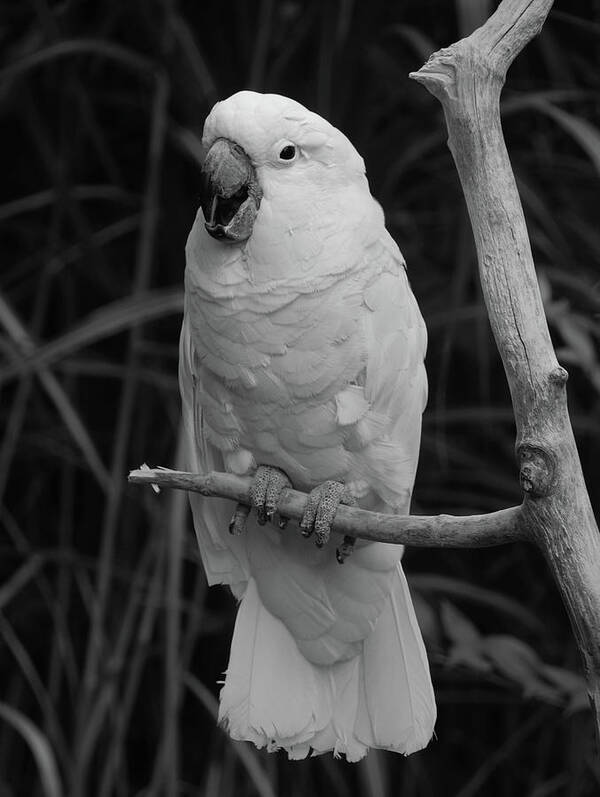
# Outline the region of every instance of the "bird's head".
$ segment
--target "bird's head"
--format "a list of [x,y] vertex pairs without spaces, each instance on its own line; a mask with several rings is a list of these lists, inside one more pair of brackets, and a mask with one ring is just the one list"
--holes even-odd
[[243,243],[250,237],[262,202],[277,200],[280,207],[297,207],[300,202],[306,206],[320,200],[340,186],[362,182],[366,185],[364,162],[348,139],[330,123],[293,100],[279,95],[241,91],[214,106],[205,123],[203,136],[204,160],[202,174],[201,204],[207,232],[214,238],[233,243]]

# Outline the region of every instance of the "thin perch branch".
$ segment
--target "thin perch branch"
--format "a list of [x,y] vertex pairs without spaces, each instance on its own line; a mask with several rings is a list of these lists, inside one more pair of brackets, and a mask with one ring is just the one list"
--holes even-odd
[[[459,516],[446,515],[430,516],[404,516],[379,513],[358,508],[339,505],[332,527],[334,532],[374,541],[408,545],[414,547],[469,548],[493,546],[526,539],[527,527],[521,520],[521,507],[514,507],[483,515]],[[220,472],[212,472],[205,475],[164,469],[145,469],[133,470],[129,475],[129,482],[198,492],[205,496],[228,498],[250,506],[249,492],[253,479]],[[278,506],[279,515],[298,520],[302,519],[308,494],[291,489],[283,490]]]

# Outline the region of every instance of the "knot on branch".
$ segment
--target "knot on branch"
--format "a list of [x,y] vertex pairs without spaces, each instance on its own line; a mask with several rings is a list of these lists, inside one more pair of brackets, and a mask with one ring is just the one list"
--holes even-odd
[[550,382],[558,386],[563,386],[568,381],[569,375],[566,369],[559,365],[558,365],[550,372],[549,376]]
[[520,463],[520,483],[524,492],[531,497],[542,497],[549,494],[554,485],[554,478],[556,469],[554,456],[548,449],[528,443],[519,445],[517,453]]

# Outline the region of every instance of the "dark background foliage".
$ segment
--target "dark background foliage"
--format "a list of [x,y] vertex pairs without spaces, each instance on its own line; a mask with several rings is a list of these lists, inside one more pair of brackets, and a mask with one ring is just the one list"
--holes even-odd
[[[437,102],[407,76],[434,50],[472,31],[496,5],[490,0],[369,0],[232,0],[226,3],[173,0],[3,0],[1,12],[0,133],[4,166],[0,183],[0,349],[1,429],[0,470],[0,793],[8,795],[307,795],[510,795],[582,797],[600,792],[600,772],[578,659],[563,607],[540,555],[524,545],[473,551],[407,551],[405,562],[430,656],[440,713],[436,737],[427,750],[408,758],[374,751],[358,766],[326,756],[296,764],[230,741],[215,725],[217,685],[226,663],[236,605],[224,589],[207,591],[183,497],[127,487],[126,472],[142,462],[175,465],[180,420],[176,378],[185,240],[198,206],[198,161],[202,123],[214,101],[246,87],[291,95],[346,131],[365,158],[373,193],[384,206],[390,229],[406,256],[411,280],[429,328],[430,391],[414,505],[416,513],[489,511],[521,501],[514,462],[514,425],[506,383],[482,302],[469,223]],[[561,361],[569,370],[570,410],[593,503],[599,509],[600,273],[599,177],[600,3],[596,0],[558,0],[541,35],[514,63],[503,97],[503,117],[508,146],[522,197],[550,327]]]

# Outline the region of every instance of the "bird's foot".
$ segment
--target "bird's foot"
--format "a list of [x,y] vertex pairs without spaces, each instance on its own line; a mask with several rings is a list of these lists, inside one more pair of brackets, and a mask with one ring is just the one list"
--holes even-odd
[[[283,490],[292,487],[291,481],[281,469],[265,465],[259,465],[255,473],[250,491],[251,508],[241,503],[237,505],[229,525],[229,533],[238,535],[245,532],[246,522],[252,507],[257,510],[257,521],[261,526],[272,519],[277,509],[277,505]],[[278,523],[280,529],[284,529],[289,519],[280,515]]]
[[354,545],[356,541],[356,538],[349,535],[345,535],[343,539],[342,545],[336,549],[336,559],[339,564],[344,564],[345,560],[351,555],[354,549]]
[[[235,536],[245,532],[246,522],[252,508],[256,508],[258,524],[264,525],[274,517],[282,491],[292,487],[291,481],[281,469],[271,466],[259,465],[254,476],[249,495],[252,507],[238,503],[229,525],[229,532]],[[336,481],[325,481],[310,492],[300,526],[303,537],[315,536],[315,544],[319,549],[328,542],[334,517],[340,504],[352,505],[357,501],[348,486]],[[342,544],[336,551],[336,559],[341,565],[352,552],[355,540],[351,535],[345,535]],[[285,529],[289,519],[280,515],[278,525],[280,529]]]
[[[355,503],[355,498],[347,486],[339,482],[333,481],[326,481],[312,490],[309,495],[304,513],[300,526],[303,536],[309,537],[314,533],[316,546],[320,548],[329,540],[332,524],[339,505],[342,504],[351,505]],[[344,538],[344,543],[336,555],[340,564],[348,556],[353,546],[346,542],[354,538],[348,536]]]
[[[292,484],[285,472],[275,466],[259,465],[254,476],[252,486],[250,490],[250,498],[252,507],[256,509],[258,524],[263,525],[272,519],[277,509],[278,502],[284,489],[292,488]],[[287,522],[287,518],[280,518],[280,528],[284,528]]]

